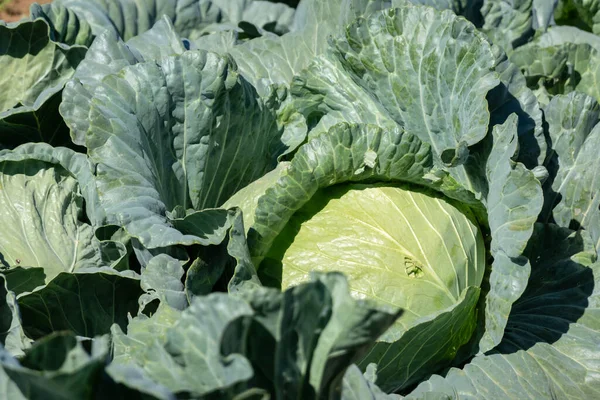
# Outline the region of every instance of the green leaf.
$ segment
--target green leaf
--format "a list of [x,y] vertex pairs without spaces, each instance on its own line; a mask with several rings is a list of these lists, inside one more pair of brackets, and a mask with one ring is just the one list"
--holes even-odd
[[467,146],[480,142],[487,133],[489,114],[485,97],[489,90],[498,84],[497,76],[491,70],[495,63],[491,47],[482,35],[468,22],[449,11],[439,12],[429,7],[408,6],[378,13],[367,19],[359,19],[347,28],[346,37],[335,42],[346,69],[383,107],[394,121],[403,126],[405,130],[431,145],[437,157],[444,165],[453,166],[464,163],[468,154]]
[[37,108],[24,106],[1,113],[0,114],[0,146],[12,149],[25,143],[36,142],[41,142],[48,143],[54,146],[62,146],[75,148],[72,142],[69,134],[69,130],[58,111],[62,98],[62,92],[58,92],[50,97]]
[[333,0],[329,1],[313,0],[303,0],[297,9],[290,33],[279,37],[266,36],[249,41],[242,45],[234,47],[230,52],[238,65],[242,74],[261,94],[265,93],[269,85],[275,83],[289,85],[293,77],[309,65],[314,57],[324,53],[327,48],[328,36],[336,34],[356,17],[384,7],[381,1],[355,0]]
[[305,127],[298,133],[286,125],[286,129],[289,133],[298,135],[300,144],[304,141],[308,128],[308,138],[312,139],[327,131],[336,124],[342,122],[375,124],[382,128],[391,130],[396,129],[397,125],[378,101],[364,91],[347,72],[338,57],[330,52],[316,58],[309,66],[293,78],[290,89],[293,99],[288,104],[284,104],[282,114],[287,115],[300,114],[304,120]]
[[95,167],[92,163],[84,154],[78,153],[66,148],[56,148],[44,143],[27,143],[16,148],[10,151],[0,151],[0,160],[12,161],[17,162],[35,160],[57,165],[69,172],[77,181],[81,195],[85,201],[85,208],[86,216],[94,227],[98,227],[104,218],[104,212],[100,205],[93,172]]
[[142,292],[139,278],[132,272],[128,273],[120,273],[108,268],[82,270],[75,273],[61,273],[52,280],[45,286],[28,293],[23,293],[17,298],[21,313],[23,329],[31,338],[39,338],[56,331],[68,330],[80,336],[91,337],[108,333],[114,322],[124,328],[127,324],[128,314],[136,315],[138,307],[137,301]]
[[490,125],[503,124],[512,113],[516,113],[518,117],[518,129],[519,148],[517,161],[522,162],[527,168],[532,169],[543,164],[547,151],[547,145],[542,124],[542,111],[534,93],[529,89],[525,78],[516,65],[511,62],[499,47],[493,47],[496,54],[496,62],[495,71],[499,74],[500,84],[488,93],[487,98],[490,111]]
[[206,246],[219,244],[225,239],[227,232],[231,225],[232,214],[226,210],[221,208],[214,208],[198,211],[193,211],[181,218],[171,217],[174,227],[184,234],[188,235],[192,235],[198,238],[199,244]]
[[67,171],[59,165],[33,159],[26,159],[19,161],[0,161],[0,209],[3,215],[0,221],[1,230],[5,233],[0,236],[0,251],[3,267],[43,268],[47,283],[62,272],[73,272],[82,268],[100,266],[101,260],[100,251],[95,244],[92,227],[81,221],[83,212],[83,199],[80,194],[78,181]]
[[450,398],[513,398],[560,399],[596,398],[600,393],[599,368],[596,362],[600,329],[599,289],[600,263],[591,263],[597,258],[592,242],[585,232],[574,232],[552,225],[539,225],[536,229],[525,254],[532,262],[532,270],[527,289],[523,295],[513,306],[502,343],[498,348],[485,355],[476,356],[461,369],[452,368],[444,377],[435,375],[418,386],[407,398],[423,398],[430,391],[446,393]]
[[223,356],[220,351],[223,332],[230,322],[244,315],[251,315],[252,311],[244,301],[222,294],[212,294],[202,300],[197,299],[182,313],[174,324],[166,330],[164,346],[159,342],[154,340],[147,344],[143,357],[135,357],[134,361],[140,365],[151,379],[167,387],[174,392],[187,391],[199,395],[206,394],[218,389],[226,390],[234,385],[249,379],[252,375],[252,367],[242,355]]
[[101,0],[55,0],[53,4],[63,6],[74,12],[89,23],[95,35],[100,35],[103,31],[109,30],[126,41],[150,29],[154,24],[165,16],[174,21],[179,34],[189,37],[195,31],[201,31],[203,27],[216,21],[219,17],[220,9],[211,5],[212,1],[190,3],[183,0],[172,1],[154,0],[142,2],[127,0],[111,3]]
[[183,234],[174,228],[165,215],[177,206],[199,210],[219,205],[240,188],[272,169],[280,149],[280,134],[269,106],[258,99],[253,88],[238,75],[233,65],[226,59],[212,53],[198,52],[185,52],[182,56],[165,58],[159,63],[148,62],[124,68],[118,74],[107,76],[95,90],[90,105],[90,125],[85,138],[91,160],[97,162],[97,184],[102,206],[107,211],[107,223],[125,226],[128,232],[148,248],[164,247],[176,244],[202,244],[202,239],[196,236]]
[[[191,213],[183,219],[175,220],[175,226],[184,233],[195,235],[203,240],[204,247],[200,248],[198,257],[192,264],[187,271],[185,283],[185,291],[190,301],[194,296],[205,295],[215,290],[215,285],[220,281],[231,279],[227,285],[228,292],[235,292],[245,289],[251,290],[255,287],[260,285],[247,245],[244,226],[241,212],[237,209],[208,209],[198,212]],[[224,289],[224,284],[220,287]]]
[[371,381],[364,376],[358,367],[352,364],[347,370],[344,376],[342,394],[342,400],[392,400],[401,399],[401,396],[394,394],[387,394],[380,389]]
[[580,93],[573,92],[568,95],[556,96],[545,109],[548,131],[552,146],[552,151],[546,162],[551,177],[545,184],[545,219],[552,217],[559,226],[587,229],[595,243],[596,249],[600,252],[600,180],[597,172],[600,167],[600,162],[597,156],[597,150],[600,145],[600,108],[597,101],[590,97]]
[[[484,23],[482,30],[486,33],[493,43],[502,47],[509,55],[513,49],[527,42],[534,35],[534,17],[539,11],[539,1],[529,0],[503,1],[504,0],[485,0],[481,9],[481,13],[484,19]],[[547,8],[546,13],[553,10],[554,6],[551,0],[547,0],[542,8]],[[546,26],[549,21],[545,21]]]
[[233,30],[229,30],[225,31],[221,31],[206,35],[197,40],[193,43],[194,47],[191,49],[199,49],[214,52],[223,55],[230,52],[233,47],[243,43],[239,38],[238,32]]
[[[156,342],[162,345],[166,344],[167,336],[167,330],[173,326],[179,319],[181,315],[180,311],[171,307],[165,302],[161,302],[156,310],[151,317],[141,313],[134,318],[131,319],[126,327],[126,335],[124,332],[125,328],[115,323],[111,328],[111,332],[113,344],[113,362],[110,366],[120,366],[129,367],[147,358],[145,354],[150,350],[150,345]],[[110,375],[114,373],[109,371]]]
[[60,106],[60,111],[70,129],[73,142],[81,146],[85,145],[85,136],[90,126],[90,104],[94,91],[102,85],[102,81],[106,76],[118,73],[124,67],[137,64],[146,60],[159,60],[167,56],[180,54],[185,51],[182,41],[175,32],[171,22],[165,17],[157,22],[151,29],[137,36],[125,43],[111,30],[104,31],[97,37],[77,69],[71,81],[66,84],[64,91],[64,99]]
[[208,33],[236,25],[240,22],[246,21],[260,28],[269,27],[275,32],[283,33],[289,29],[294,15],[294,9],[283,4],[274,4],[264,1],[240,0],[205,0],[199,1],[179,0],[151,0],[142,2],[131,0],[125,0],[114,3],[109,3],[103,0],[54,0],[53,4],[66,7],[88,22],[96,35],[108,30],[126,40],[133,38],[150,29],[156,22],[165,17],[172,21],[176,32],[183,37],[195,40]]
[[541,47],[550,47],[563,45],[567,43],[580,44],[588,44],[595,48],[600,50],[600,37],[573,26],[552,26],[535,40]]
[[0,363],[2,367],[2,375],[6,374],[11,379],[4,394],[10,396],[6,398],[25,399],[74,400],[91,397],[94,392],[94,386],[99,379],[108,355],[109,345],[108,337],[99,337],[92,340],[91,352],[87,352],[81,342],[71,333],[57,333],[44,338],[34,344],[18,362],[1,349]]
[[[18,24],[7,25],[4,23],[0,24],[0,67],[4,72],[0,79],[0,85],[3,89],[0,96],[0,110],[2,119],[7,116],[6,111],[20,106],[31,107],[37,109],[54,94],[60,91],[84,56],[87,49],[81,45],[71,46],[62,45],[51,40],[50,35],[51,30],[46,21],[40,19],[33,21],[25,21]],[[35,64],[37,68],[26,68],[30,64]]]
[[596,0],[561,0],[555,14],[557,22],[561,25],[575,25],[581,28],[594,33],[595,34],[600,34],[600,1]]
[[234,207],[238,207],[243,210],[243,223],[246,234],[250,228],[254,224],[255,218],[255,212],[259,199],[270,187],[274,185],[277,181],[289,167],[290,162],[280,162],[275,169],[269,172],[247,186],[241,189],[220,206],[222,208],[229,209]]
[[[577,35],[578,40],[572,40],[573,35],[566,35],[559,40],[549,39],[544,34],[534,41],[517,49],[511,56],[511,60],[521,68],[533,88],[537,86],[537,90],[544,97],[560,94],[565,94],[575,91],[583,92],[600,100],[600,87],[597,82],[600,71],[599,65],[598,40],[588,41],[585,35]],[[543,100],[546,105],[548,100]]]
[[61,90],[85,55],[92,38],[89,26],[75,15],[64,8],[54,8],[47,14],[37,5],[32,8],[32,19],[8,25],[0,20],[0,68],[3,72],[0,78],[0,145],[4,147],[14,147],[28,141],[44,141],[57,145],[71,145],[64,124],[57,114]]
[[174,315],[170,307],[161,305],[151,319],[141,315],[132,320],[125,336],[116,325],[113,330],[115,340],[115,360],[122,366],[137,364],[139,373],[177,393],[188,392],[195,396],[205,395],[209,398],[244,398],[249,395],[264,396],[266,391],[278,398],[312,398],[338,396],[343,375],[348,365],[367,350],[373,341],[393,323],[399,312],[364,301],[354,300],[350,295],[344,278],[339,274],[315,275],[313,280],[282,293],[278,290],[261,288],[250,291],[240,291],[236,297],[219,293],[196,297],[188,309]]
[[222,8],[223,15],[220,22],[221,26],[226,23],[240,26],[240,23],[248,23],[253,25],[260,30],[264,29],[280,35],[286,33],[290,30],[294,20],[295,9],[281,3],[263,1],[233,0],[215,1],[212,2]]
[[230,269],[231,273],[231,278],[228,283],[227,288],[229,293],[233,295],[243,292],[254,290],[262,286],[257,274],[255,267],[252,262],[250,253],[247,242],[245,229],[241,211],[237,210],[236,215],[229,232],[229,236],[227,246],[227,251],[234,266]]
[[160,254],[150,260],[147,266],[142,269],[140,286],[146,293],[139,298],[140,310],[144,310],[146,305],[157,299],[162,303],[166,303],[171,307],[179,310],[183,310],[189,305],[184,290],[184,286],[181,280],[184,273],[183,262],[165,254]]
[[455,304],[440,311],[434,312],[418,319],[409,328],[402,331],[392,328],[382,335],[364,358],[360,361],[359,365],[364,371],[370,363],[377,363],[379,367],[375,383],[383,390],[389,393],[399,391],[419,382],[433,371],[439,370],[450,364],[456,356],[458,349],[469,341],[475,328],[477,312],[476,308],[479,297],[479,288],[472,286],[465,289]]
[[20,356],[24,354],[23,350],[27,349],[31,344],[31,340],[25,334],[21,322],[21,318],[15,294],[7,289],[7,280],[5,276],[0,275],[1,286],[0,287],[0,343],[8,353],[14,356]]
[[487,201],[489,225],[492,239],[490,252],[494,258],[490,279],[490,289],[486,296],[485,321],[486,331],[480,343],[480,350],[484,352],[494,347],[500,342],[513,302],[519,298],[525,289],[530,270],[529,262],[522,254],[531,236],[534,224],[542,208],[543,198],[541,185],[532,172],[522,164],[511,160],[517,149],[517,115],[511,115],[503,125],[495,126],[493,132],[493,147],[488,159],[486,168],[488,180],[490,183]]
[[88,47],[92,44],[94,37],[92,33],[90,25],[83,19],[78,17],[73,11],[61,6],[56,2],[54,3],[41,5],[34,3],[30,9],[30,19],[35,20],[41,19],[45,20],[50,28],[50,39],[55,42],[70,46],[77,45]]
[[504,48],[506,52],[510,54],[514,48],[521,46],[533,37],[540,32],[544,32],[551,28],[555,24],[554,20],[555,12],[559,0],[518,0],[509,2],[502,0],[484,0],[480,11],[483,17],[484,21],[482,28],[494,43]]
[[39,267],[31,268],[14,267],[9,270],[4,271],[7,287],[17,296],[25,292],[30,292],[46,284],[46,276],[43,268]]
[[251,361],[255,372],[255,382],[266,388],[278,398],[338,398],[344,371],[349,365],[367,351],[374,339],[386,330],[400,314],[400,312],[362,300],[356,301],[349,293],[347,282],[340,273],[320,274],[315,273],[310,281],[289,289],[282,293],[272,289],[259,289],[242,295],[253,307],[255,315],[236,325],[231,325],[227,333],[226,353],[242,353]]
[[[326,134],[316,137],[298,150],[290,166],[277,181],[259,200],[255,213],[255,221],[248,234],[249,246],[256,265],[260,263],[269,250],[274,240],[283,229],[293,214],[309,201],[318,190],[338,183],[376,179],[380,181],[399,181],[428,184],[422,177],[432,169],[431,151],[429,146],[410,134],[404,134],[400,131],[384,131],[372,125],[356,125],[340,124],[335,126]],[[375,154],[377,162],[371,166],[366,166],[365,159],[367,154]]]
[[[434,162],[438,169],[449,173],[456,183],[446,185],[446,195],[475,206],[476,200],[484,201],[487,191],[487,183],[481,172],[486,159],[480,159],[477,149],[469,150],[469,146],[480,143],[488,132],[490,115],[485,97],[498,82],[496,73],[490,70],[499,62],[487,40],[470,24],[449,11],[441,12],[431,8],[404,4],[401,8],[378,12],[365,19],[361,18],[351,25],[342,39],[334,40],[333,53],[318,57],[292,84],[293,101],[283,106],[283,115],[290,116],[300,114],[309,130],[308,139],[317,137],[339,122],[372,123],[386,130],[403,129],[431,145],[434,153]],[[518,84],[508,74],[502,79],[523,102],[527,93],[521,94]],[[506,109],[498,109],[493,122],[498,123],[506,118]],[[448,29],[455,29],[453,40],[439,40]],[[512,94],[503,100],[515,110],[524,106],[511,101]],[[420,39],[419,32],[425,33],[428,28],[431,32],[426,41]],[[292,128],[288,133],[301,137],[302,129]],[[529,122],[523,117],[523,138]],[[417,21],[427,21],[422,27],[413,29]],[[499,98],[499,104],[493,103],[494,107],[504,106]]]

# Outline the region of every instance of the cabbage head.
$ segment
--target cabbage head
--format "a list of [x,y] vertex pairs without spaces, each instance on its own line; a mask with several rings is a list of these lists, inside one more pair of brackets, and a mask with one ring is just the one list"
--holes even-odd
[[512,82],[506,72],[513,68],[499,48],[494,47],[475,27],[455,14],[407,4],[400,8],[380,11],[353,21],[339,38],[330,40],[330,48],[293,79],[287,110],[301,115],[306,124],[305,143],[278,168],[241,190],[225,203],[224,207],[239,206],[243,211],[250,250],[262,284],[284,289],[308,281],[312,271],[340,271],[348,275],[352,296],[399,307],[405,312],[358,363],[363,369],[371,362],[378,363],[377,384],[386,392],[402,390],[468,354],[493,349],[502,338],[512,304],[524,292],[531,266],[523,254],[543,202],[541,182],[545,169],[538,166],[547,148],[535,120],[520,118],[518,112],[529,105],[506,90],[488,100],[489,93],[499,85],[534,100],[523,81]]

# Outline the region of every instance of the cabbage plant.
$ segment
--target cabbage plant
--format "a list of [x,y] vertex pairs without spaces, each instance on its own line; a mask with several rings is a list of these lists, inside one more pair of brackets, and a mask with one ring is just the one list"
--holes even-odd
[[599,312],[600,188],[598,150],[600,146],[597,11],[595,3],[571,0],[505,2],[498,0],[303,0],[294,3],[251,0],[55,0],[50,4],[32,6],[30,18],[0,27],[0,87],[0,397],[58,399],[128,398],[169,399],[376,399],[487,398],[579,399],[600,397],[600,316]]

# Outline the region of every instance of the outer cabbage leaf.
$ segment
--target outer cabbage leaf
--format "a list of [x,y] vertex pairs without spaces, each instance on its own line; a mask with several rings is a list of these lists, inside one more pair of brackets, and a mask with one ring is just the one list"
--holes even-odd
[[57,146],[74,147],[69,134],[69,130],[58,111],[61,102],[62,92],[59,91],[40,104],[39,108],[21,106],[7,111],[0,115],[0,148],[8,149],[12,149],[24,143],[37,142],[44,142]]
[[203,301],[194,302],[166,332],[166,342],[164,347],[154,342],[141,359],[136,360],[151,378],[169,388],[175,393],[185,391],[202,395],[218,390],[224,393],[252,377],[252,366],[241,354],[221,355],[223,332],[232,321],[252,312],[249,306],[242,301],[223,294],[212,294]]
[[392,120],[383,107],[360,87],[345,70],[339,59],[329,50],[326,54],[316,57],[312,63],[298,75],[294,77],[290,87],[291,100],[283,104],[280,115],[289,118],[297,118],[302,122],[296,127],[285,124],[286,135],[295,136],[299,146],[306,138],[311,139],[327,132],[331,127],[340,122],[355,123],[368,123],[392,130],[397,128],[396,122]]
[[359,368],[352,364],[347,370],[344,376],[342,394],[342,400],[398,400],[402,398],[401,396],[393,394],[387,394],[377,387],[374,383],[374,379],[369,379],[368,374],[363,375]]
[[[150,345],[154,343],[165,344],[167,339],[167,330],[171,328],[181,317],[181,311],[171,307],[165,302],[161,302],[151,317],[141,313],[130,319],[126,327],[127,334],[124,333],[125,329],[116,324],[111,327],[113,351],[113,361],[110,367],[129,367],[144,359]],[[114,373],[109,371],[110,375],[115,375]]]
[[252,290],[260,285],[247,245],[244,226],[241,212],[237,209],[209,209],[190,214],[183,219],[173,221],[175,226],[184,233],[197,235],[200,239],[204,239],[203,247],[199,249],[197,258],[187,270],[185,281],[185,291],[189,301],[196,296],[210,294],[217,285],[217,290],[226,288],[230,293],[235,293],[241,290]]
[[274,30],[281,33],[290,25],[294,10],[282,4],[274,4],[264,1],[240,0],[175,0],[151,0],[147,1],[133,0],[121,0],[117,2],[104,0],[55,0],[54,4],[66,7],[87,21],[96,35],[108,29],[126,41],[148,30],[159,20],[165,16],[172,21],[178,34],[191,39],[195,39],[218,28],[218,24],[234,25],[241,21],[246,21],[261,28],[265,25],[274,24]]
[[230,52],[233,47],[243,43],[239,36],[237,31],[230,30],[228,31],[224,31],[216,32],[212,34],[204,36],[200,40],[193,42],[193,46],[189,48],[193,50],[199,49],[214,52],[220,54],[225,54]]
[[86,54],[85,58],[80,64],[71,81],[64,88],[64,99],[60,106],[60,112],[71,129],[71,134],[73,142],[81,146],[85,145],[85,135],[89,128],[90,103],[94,92],[106,76],[117,73],[126,66],[137,64],[146,60],[158,60],[167,56],[181,54],[185,51],[185,47],[167,17],[160,20],[149,30],[124,43],[113,31],[106,31],[98,36]]
[[448,11],[439,12],[427,7],[407,6],[375,14],[367,20],[359,19],[348,27],[346,37],[336,42],[336,46],[347,69],[353,77],[374,96],[391,117],[408,132],[431,144],[434,152],[444,164],[453,166],[464,163],[468,154],[467,147],[479,142],[486,134],[489,117],[485,99],[487,92],[498,84],[497,76],[490,70],[494,65],[494,58],[490,46],[471,24]]
[[3,167],[2,177],[3,209],[5,213],[3,230],[9,234],[0,237],[2,260],[8,280],[9,288],[18,294],[46,283],[60,272],[70,272],[89,267],[109,266],[122,270],[128,268],[127,255],[129,251],[127,243],[112,237],[95,236],[94,231],[104,218],[104,212],[100,205],[93,172],[94,167],[86,156],[66,148],[54,148],[44,143],[28,143],[10,151],[0,151],[0,163]]
[[140,311],[143,311],[146,305],[157,299],[161,302],[177,310],[183,310],[189,305],[184,290],[184,286],[181,280],[184,274],[183,262],[172,257],[166,254],[160,254],[150,260],[147,266],[142,269],[141,278],[141,287],[146,293],[139,298]]
[[541,36],[540,38],[517,49],[511,56],[511,60],[521,68],[530,85],[537,93],[541,103],[547,105],[551,97],[558,94],[565,94],[575,91],[583,92],[600,100],[600,87],[597,82],[600,71],[598,50],[594,47],[599,45],[595,42],[589,43],[585,40],[577,40],[573,42],[546,40],[546,36]]
[[193,235],[186,235],[173,228],[165,214],[177,207],[203,209],[219,205],[240,188],[273,168],[277,155],[281,150],[280,135],[270,104],[258,99],[255,90],[237,74],[235,67],[226,59],[211,53],[195,51],[176,57],[166,57],[160,63],[148,62],[124,68],[117,74],[107,76],[98,87],[92,88],[92,98],[89,103],[89,126],[85,138],[90,158],[97,163],[97,177],[101,203],[107,214],[107,222],[124,226],[131,235],[138,238],[147,248],[164,247],[179,243],[183,244],[202,243],[201,239]]
[[552,151],[546,162],[551,178],[545,184],[545,220],[553,219],[559,226],[576,228],[582,227],[588,231],[594,241],[596,249],[600,252],[600,177],[598,173],[600,166],[597,151],[600,145],[600,107],[597,101],[590,97],[580,93],[574,92],[568,95],[556,96],[545,109],[548,131],[552,146]]
[[[394,129],[398,125],[432,145],[435,150],[436,164],[454,166],[447,169],[460,184],[481,199],[486,194],[486,184],[480,174],[481,162],[471,158],[468,147],[480,141],[486,135],[490,116],[485,97],[498,82],[495,73],[490,70],[496,63],[490,44],[467,21],[458,18],[449,11],[440,12],[428,7],[405,5],[401,8],[376,13],[367,19],[360,19],[351,25],[344,38],[334,41],[334,55],[320,56],[293,83],[291,89],[294,101],[283,108],[288,114],[294,109],[303,116],[310,131],[309,138],[317,136],[338,122],[373,123],[385,129]],[[456,40],[440,40],[433,34],[422,40],[428,29],[441,33],[455,28]],[[506,110],[499,110],[498,122],[507,117]],[[518,86],[513,84],[511,90],[518,91]],[[426,25],[419,25],[418,21],[426,21]],[[466,85],[465,81],[472,81],[472,85]],[[466,197],[461,201],[470,202]]]
[[341,380],[346,367],[380,334],[392,323],[400,312],[351,299],[345,280],[338,274],[316,276],[314,281],[281,293],[272,289],[260,289],[253,291],[241,291],[239,298],[215,293],[208,296],[195,298],[189,308],[182,312],[175,322],[168,320],[169,312],[161,307],[154,317],[134,323],[127,335],[117,332],[116,360],[125,367],[134,361],[146,376],[176,392],[233,397],[251,388],[263,394],[270,393],[276,398],[297,397],[309,398],[339,394]]
[[26,335],[21,324],[21,319],[15,294],[7,289],[6,277],[0,275],[1,286],[0,287],[0,343],[8,353],[14,356],[23,356],[23,350],[31,346],[31,340]]
[[[283,293],[271,289],[255,290],[244,296],[254,310],[253,322],[231,327],[226,338],[238,338],[244,325],[249,327],[241,341],[229,341],[225,347],[228,352],[242,352],[253,364],[257,382],[263,381],[270,392],[278,398],[292,397],[315,398],[321,397],[332,398],[338,397],[343,374],[348,365],[367,350],[373,340],[388,328],[399,315],[399,311],[364,301],[356,301],[350,296],[346,280],[339,274],[313,275],[312,281],[288,290]],[[265,357],[264,347],[266,342],[271,349],[271,357]]]
[[525,78],[517,66],[509,60],[503,50],[496,46],[493,49],[496,54],[496,62],[495,71],[499,74],[500,84],[488,93],[487,98],[490,114],[490,125],[497,125],[505,122],[511,114],[516,113],[518,117],[518,127],[519,150],[517,160],[523,163],[527,168],[532,169],[543,164],[547,151],[546,139],[544,135],[542,111],[534,93],[529,89]]
[[474,24],[475,26],[480,27],[482,24],[481,8],[484,0],[392,0],[387,2],[384,7],[389,9],[391,3],[392,8],[404,6],[407,2],[417,5],[429,6],[439,10],[452,10],[455,14],[463,16]]
[[[359,79],[352,73],[347,72],[348,65],[339,63],[347,56],[343,49],[335,55],[328,53],[318,57],[307,68],[294,78],[291,86],[292,102],[284,106],[283,114],[290,114],[294,111],[302,115],[310,129],[307,137],[312,138],[321,134],[338,122],[373,123],[385,129],[394,129],[397,123],[403,124],[388,109],[394,110],[397,106],[389,95],[381,100],[377,99],[378,90],[370,86],[374,78],[368,72],[364,77]],[[531,169],[539,165],[544,161],[547,146],[543,135],[541,111],[533,93],[527,86],[525,79],[516,66],[511,63],[501,49],[496,46],[492,48],[495,59],[494,68],[499,74],[500,84],[486,94],[490,117],[490,125],[502,124],[511,113],[517,113],[519,117],[518,125],[520,148],[518,159]],[[480,157],[481,150],[472,151],[463,172],[461,166],[451,170],[456,178],[465,186],[477,192],[486,193],[486,183],[481,181],[481,170],[485,168],[485,157]],[[403,74],[395,70],[388,73],[402,82],[411,82],[404,77],[413,74],[411,70]],[[436,65],[452,70],[454,65],[443,58]],[[427,87],[432,86],[424,93],[435,92],[437,81],[427,82]],[[386,75],[385,68],[381,67],[375,73],[383,79]],[[476,97],[464,95],[465,105]],[[393,59],[391,50],[383,59]],[[368,63],[380,56],[367,57]],[[354,42],[353,37],[347,36],[347,42]],[[414,130],[418,132],[426,132],[424,128]],[[389,47],[381,46],[382,51],[387,51]],[[448,113],[447,118],[453,118],[453,113]],[[455,129],[453,125],[447,132],[451,132]],[[369,65],[365,60],[365,65],[368,71]],[[437,103],[447,103],[448,99],[443,101]],[[479,131],[485,130],[483,124]],[[482,107],[486,105],[478,100]],[[468,41],[466,34],[464,40]],[[403,97],[400,101],[406,101]]]
[[[50,36],[53,32],[46,20],[40,18],[32,21],[28,20],[19,23],[7,25],[3,22],[0,26],[0,35],[3,39],[0,48],[0,64],[4,72],[0,83],[3,89],[0,99],[0,110],[5,116],[7,111],[20,106],[28,107],[37,109],[44,102],[61,89],[85,55],[86,47],[79,44],[69,45],[53,41]],[[79,23],[74,16],[69,22],[73,24]],[[36,68],[27,68],[28,65],[36,65]]]
[[490,290],[486,295],[485,320],[485,333],[480,343],[480,351],[488,351],[500,342],[513,302],[519,298],[525,289],[530,270],[529,262],[523,253],[533,231],[533,225],[542,209],[543,198],[541,185],[533,173],[520,163],[512,161],[518,147],[516,123],[518,118],[514,114],[502,125],[497,125],[492,132],[493,142],[492,149],[486,164],[486,173],[489,184],[489,193],[487,198],[488,220],[492,238],[490,251],[494,259],[489,280]]
[[323,53],[327,48],[327,42],[330,35],[336,34],[344,27],[358,16],[367,15],[375,11],[390,6],[387,2],[379,0],[333,0],[329,1],[313,0],[304,0],[299,5],[291,28],[291,32],[281,37],[271,37],[267,36],[255,39],[234,48],[230,52],[240,67],[241,74],[256,87],[259,93],[264,93],[269,85],[275,83],[289,85],[293,77],[308,65],[314,57]]
[[95,183],[95,178],[93,174],[94,166],[84,154],[78,153],[69,149],[60,147],[56,148],[44,143],[28,143],[11,150],[0,151],[0,159],[2,160],[19,162],[23,161],[32,160],[42,161],[49,164],[58,165],[75,177],[77,181],[81,195],[85,201],[85,209],[87,218],[91,221],[92,226],[97,227],[104,218],[104,214],[100,205]]
[[588,44],[595,48],[600,50],[600,37],[573,26],[553,26],[548,28],[548,30],[537,38],[536,41],[541,47],[548,47],[562,45],[567,43],[582,44]]
[[574,25],[584,29],[587,31],[591,31],[595,34],[600,34],[600,1],[596,0],[560,0],[555,14],[557,21],[560,25]]
[[142,293],[139,277],[133,271],[123,272],[118,272],[108,268],[96,268],[79,271],[75,274],[62,272],[46,285],[28,293],[22,293],[17,298],[21,312],[23,329],[32,338],[39,338],[56,331],[67,330],[84,337],[92,337],[108,333],[111,327],[115,323],[123,327],[127,325],[128,314],[136,314],[138,307],[138,299]]
[[36,342],[34,346],[27,350],[25,356],[18,361],[10,356],[4,349],[0,349],[0,380],[3,384],[1,394],[11,399],[41,398],[52,400],[66,399],[73,400],[92,397],[94,391],[94,387],[100,378],[108,356],[109,344],[108,337],[98,337],[91,342],[91,351],[87,351],[82,343],[71,333],[62,332],[48,336]]
[[33,6],[32,11],[32,19],[8,25],[0,20],[0,68],[3,72],[0,78],[0,146],[11,148],[29,141],[43,141],[58,145],[70,145],[64,124],[56,112],[60,99],[60,93],[64,85],[73,74],[75,69],[83,58],[93,38],[89,26],[74,14],[63,8],[54,8],[47,14],[42,11],[39,6]]
[[553,22],[553,14],[558,0],[518,0],[514,1],[498,0],[484,0],[481,12],[484,19],[484,23],[482,29],[489,36],[493,43],[503,47],[509,54],[513,49],[522,45],[528,41],[534,34],[536,30],[540,30],[545,31]]
[[407,398],[427,398],[429,391],[445,393],[452,399],[501,398],[571,399],[599,397],[600,391],[599,368],[597,363],[600,333],[599,285],[600,264],[595,262],[596,254],[592,241],[584,232],[574,232],[551,224],[545,225],[536,225],[535,233],[525,254],[532,262],[532,271],[527,289],[521,298],[514,303],[502,343],[494,350],[484,355],[476,356],[461,369],[452,368],[444,377],[435,375],[418,386]]
[[275,169],[269,172],[255,181],[249,186],[242,189],[228,199],[221,207],[228,209],[234,207],[238,207],[245,212],[243,212],[243,223],[246,234],[254,223],[255,219],[255,211],[257,207],[259,199],[270,187],[274,185],[284,172],[289,168],[290,164],[289,162],[280,162]]
[[83,213],[83,202],[77,179],[61,166],[34,159],[27,159],[19,161],[1,160],[0,165],[0,212],[2,216],[0,220],[2,234],[0,238],[0,251],[4,268],[42,268],[46,279],[40,283],[48,282],[62,272],[73,272],[82,268],[99,266],[101,262],[101,254],[94,237],[92,226],[82,221]]
[[227,0],[223,1],[213,1],[213,4],[221,8],[221,14],[219,20],[214,24],[210,25],[203,29],[202,36],[194,35],[195,43],[201,44],[207,37],[206,33],[212,32],[217,33],[227,30],[246,34],[249,39],[273,33],[280,35],[289,32],[294,21],[295,9],[285,4],[275,2],[251,0]]

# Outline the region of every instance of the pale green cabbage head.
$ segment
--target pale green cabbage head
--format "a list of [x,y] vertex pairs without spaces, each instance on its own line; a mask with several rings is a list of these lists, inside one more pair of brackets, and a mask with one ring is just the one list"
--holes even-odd
[[378,185],[352,184],[331,187],[317,192],[307,204],[296,212],[274,242],[259,269],[280,282],[282,289],[309,281],[311,271],[339,271],[348,275],[351,291],[356,298],[370,298],[404,309],[404,314],[395,322],[406,329],[420,319],[452,307],[457,303],[463,290],[470,286],[479,287],[485,270],[486,251],[481,231],[470,211],[439,195],[409,187]]

